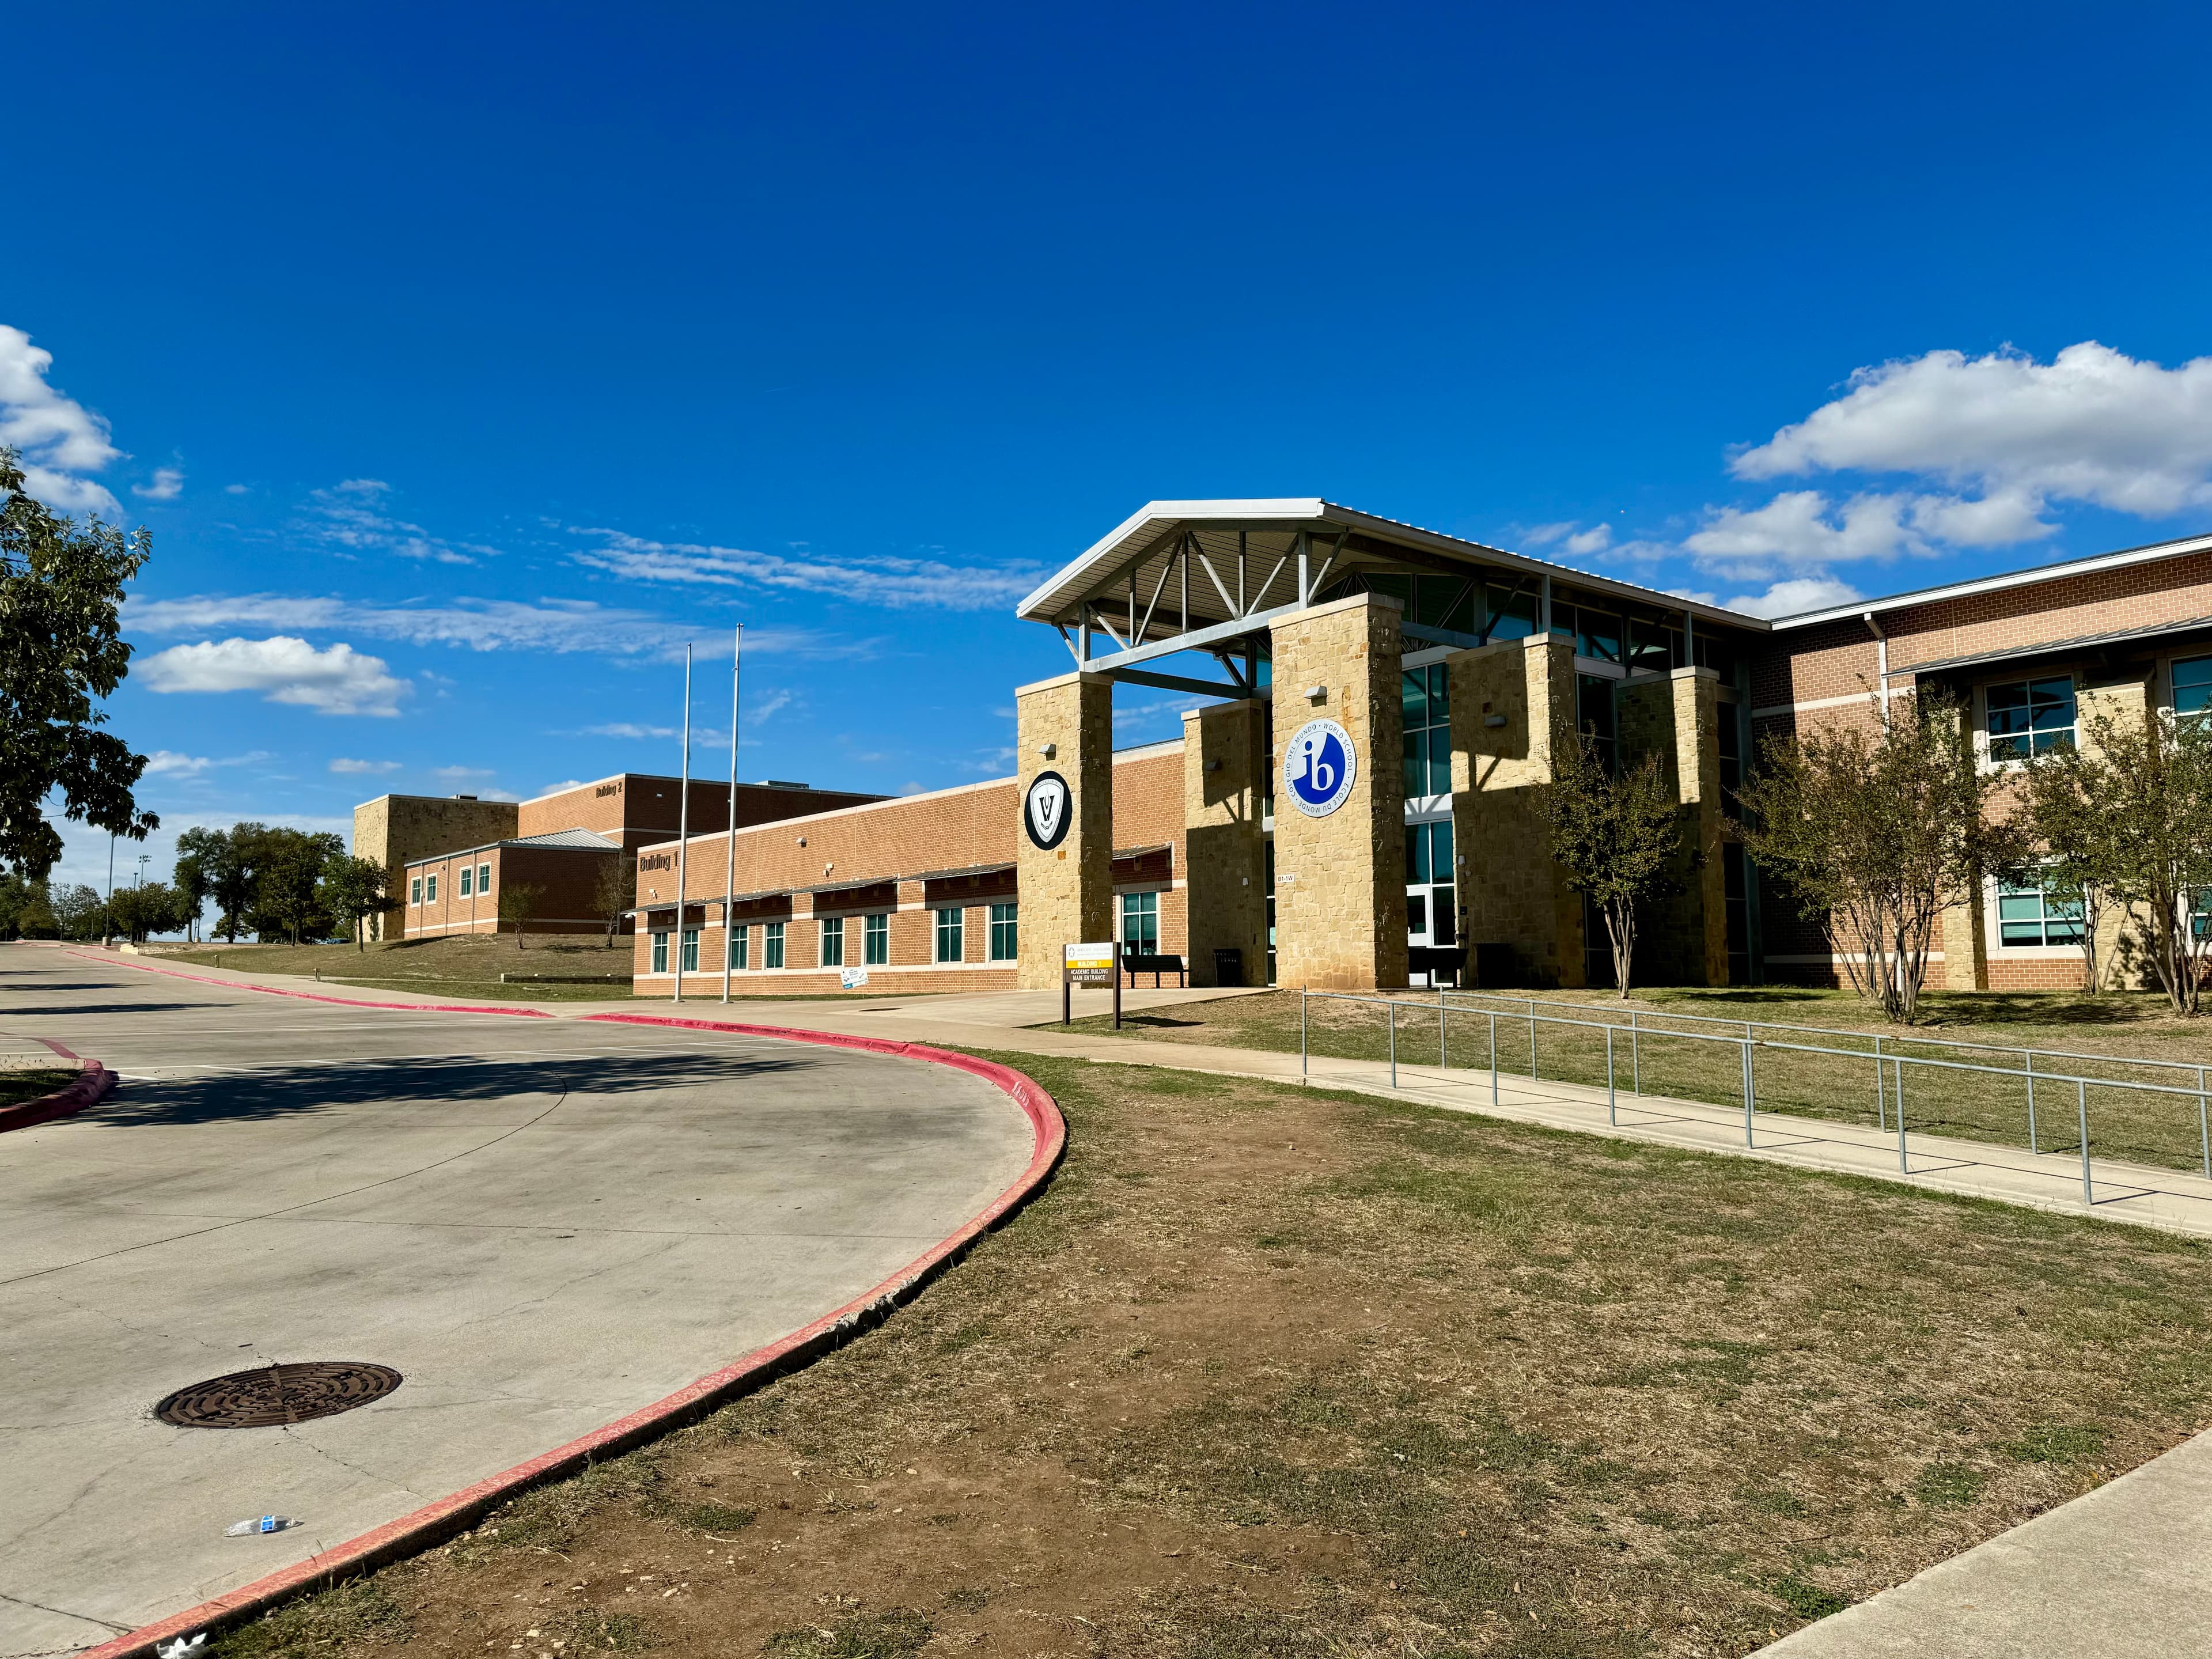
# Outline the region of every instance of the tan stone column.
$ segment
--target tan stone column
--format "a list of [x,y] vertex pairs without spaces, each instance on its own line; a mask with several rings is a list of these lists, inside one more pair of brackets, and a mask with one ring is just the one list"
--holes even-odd
[[[1016,689],[1018,798],[1024,821],[1017,831],[1019,917],[1018,984],[1027,990],[1058,988],[1065,945],[1112,939],[1112,683],[1101,676],[1078,672]],[[1040,847],[1030,833],[1030,791],[1048,772],[1065,784],[1066,796],[1051,818],[1053,847]]]
[[[1272,625],[1278,983],[1320,989],[1403,988],[1407,975],[1401,727],[1401,605],[1387,595],[1364,594],[1295,612]],[[1353,757],[1352,781],[1334,811],[1316,817],[1300,810],[1286,775],[1298,729],[1316,719],[1334,720],[1350,738]]]
[[1215,985],[1212,951],[1218,947],[1240,951],[1245,985],[1264,984],[1266,969],[1265,843],[1261,825],[1267,766],[1267,704],[1255,699],[1209,706],[1183,714],[1185,858],[1183,870],[1189,971],[1193,985]]
[[1470,969],[1480,945],[1509,945],[1517,958],[1518,977],[1534,984],[1580,987],[1584,981],[1582,899],[1566,885],[1549,855],[1547,835],[1535,792],[1552,780],[1553,756],[1576,742],[1577,686],[1571,641],[1540,634],[1455,653],[1447,659],[1451,712],[1455,844],[1460,859],[1458,901],[1466,909]]
[[1720,779],[1719,720],[1735,717],[1735,708],[1720,704],[1718,673],[1710,668],[1685,666],[1672,671],[1673,739],[1678,797],[1682,807],[1686,890],[1678,902],[1680,970],[1686,982],[1723,987],[1729,981],[1725,875],[1722,853],[1723,805]]

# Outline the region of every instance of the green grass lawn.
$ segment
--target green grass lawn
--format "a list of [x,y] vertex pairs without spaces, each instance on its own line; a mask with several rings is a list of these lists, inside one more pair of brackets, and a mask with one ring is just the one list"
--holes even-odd
[[0,1071],[0,1108],[40,1098],[66,1087],[81,1075],[79,1069],[72,1067],[23,1071]]
[[1737,1655],[1916,1572],[2179,1443],[2212,1412],[2212,1247],[2136,1229],[1318,1091],[1154,1070],[1005,1055],[1054,1092],[1072,1126],[1067,1162],[1045,1194],[908,1308],[813,1365],[653,1446],[519,1499],[464,1539],[222,1638],[221,1654],[562,1654],[620,1649],[789,1659],[890,1659],[934,1651],[1206,1659]]
[[[1850,1051],[1849,1059],[1790,1051],[1784,1033],[1758,1032],[1753,1091],[1761,1109],[1875,1124],[1875,1038],[1887,1053],[2021,1067],[2018,1055],[1948,1050],[1930,1039],[2074,1051],[2100,1058],[2038,1060],[2038,1069],[2104,1079],[2164,1082],[2185,1092],[2158,1097],[2090,1088],[2091,1145],[2095,1154],[2183,1169],[2199,1169],[2203,1152],[2196,1066],[2212,1064],[2212,1019],[2182,1020],[2151,994],[1931,993],[1920,1025],[1895,1029],[1855,994],[1789,987],[1644,990],[1626,1003],[1608,992],[1534,994],[1538,1012],[1612,1025],[1615,1082],[1624,1091],[1639,1079],[1644,1092],[1734,1105],[1741,1103],[1741,1047],[1662,1033],[1738,1034],[1741,1026],[1705,1024],[1680,1016],[1834,1028],[1844,1036],[1806,1036],[1808,1044]],[[1453,999],[1441,1032],[1434,994],[1400,993],[1397,1051],[1401,1064],[1488,1069],[1494,1010],[1498,1060],[1503,1072],[1529,1075],[1532,1037],[1527,1019],[1511,1017],[1523,1000]],[[1907,1066],[1906,1124],[1913,1131],[2027,1146],[2029,1130],[2027,1079]],[[1125,1014],[1122,1036],[1291,1052],[1299,1048],[1300,998],[1295,990]],[[1314,998],[1305,1005],[1308,1043],[1313,1054],[1380,1060],[1389,1053],[1389,1015],[1381,1006]],[[1534,1060],[1540,1077],[1602,1086],[1607,1076],[1607,1032],[1538,1023]],[[2079,1150],[2075,1085],[2052,1081],[2036,1087],[2036,1145],[2043,1150]],[[2179,1062],[2180,1073],[2126,1066],[2118,1055]],[[1076,1022],[1086,1032],[1111,1035],[1110,1018]],[[1642,1031],[1631,1039],[1631,1008]]]

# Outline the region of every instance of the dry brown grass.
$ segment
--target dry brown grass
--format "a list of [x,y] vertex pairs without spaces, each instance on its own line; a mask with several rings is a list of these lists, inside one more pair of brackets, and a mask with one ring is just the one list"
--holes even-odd
[[2212,1388],[2212,1250],[2159,1234],[1809,1174],[1255,1082],[1008,1056],[1056,1093],[1072,1123],[1069,1161],[1048,1192],[906,1310],[833,1356],[651,1449],[518,1501],[466,1539],[373,1578],[355,1635],[335,1616],[313,1625],[319,1652],[568,1655],[616,1648],[795,1659],[893,1659],[923,1650],[1236,1659],[1249,1656],[1732,1655],[1913,1572],[2169,1447],[2204,1423]]

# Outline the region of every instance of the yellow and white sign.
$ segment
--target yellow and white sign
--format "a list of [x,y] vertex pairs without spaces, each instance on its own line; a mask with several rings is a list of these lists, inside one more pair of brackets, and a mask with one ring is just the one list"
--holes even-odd
[[1064,948],[1064,977],[1070,985],[1113,985],[1117,975],[1115,945],[1110,941],[1065,945]]

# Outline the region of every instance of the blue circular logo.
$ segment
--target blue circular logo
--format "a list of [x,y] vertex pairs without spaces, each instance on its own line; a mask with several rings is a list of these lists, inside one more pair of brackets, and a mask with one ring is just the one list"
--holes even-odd
[[1283,779],[1286,792],[1300,812],[1310,817],[1323,817],[1337,810],[1347,796],[1356,775],[1356,758],[1348,732],[1334,720],[1321,719],[1306,722],[1292,734],[1285,754]]

